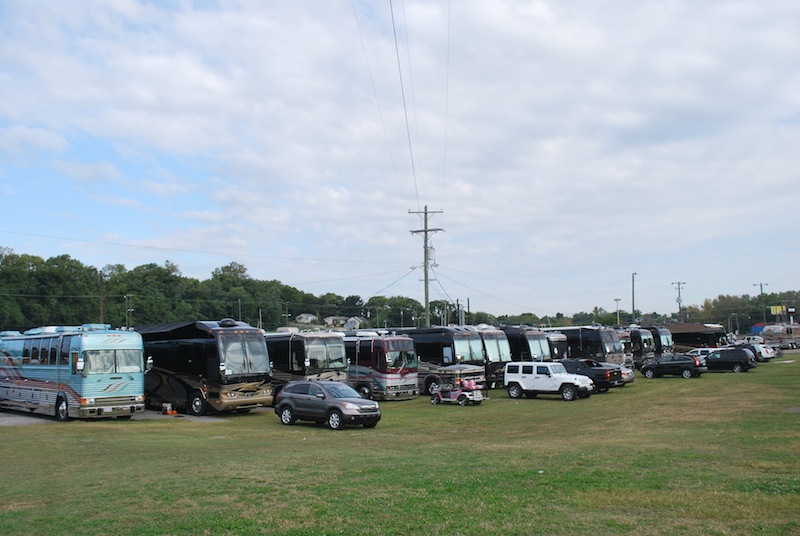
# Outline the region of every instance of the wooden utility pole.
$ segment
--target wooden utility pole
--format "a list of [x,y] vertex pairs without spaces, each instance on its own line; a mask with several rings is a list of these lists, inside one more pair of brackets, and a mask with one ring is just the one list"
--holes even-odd
[[410,214],[423,214],[424,225],[422,230],[412,230],[411,234],[423,234],[423,240],[424,254],[423,258],[424,278],[424,327],[430,327],[429,277],[430,260],[429,249],[429,234],[444,230],[439,228],[429,228],[428,224],[429,214],[441,213],[444,211],[429,211],[426,204],[423,211],[409,211]]

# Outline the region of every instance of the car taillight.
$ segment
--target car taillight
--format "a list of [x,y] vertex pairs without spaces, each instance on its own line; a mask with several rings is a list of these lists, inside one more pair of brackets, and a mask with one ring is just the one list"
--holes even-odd
[[610,379],[611,377],[611,371],[609,370],[607,370],[605,374],[606,378],[606,379]]
[[699,368],[700,364],[699,359],[695,356],[693,356],[694,362],[695,362],[695,366],[698,366]]

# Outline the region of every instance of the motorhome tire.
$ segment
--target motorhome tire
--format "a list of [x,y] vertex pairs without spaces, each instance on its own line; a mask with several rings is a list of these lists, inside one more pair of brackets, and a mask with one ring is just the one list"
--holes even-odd
[[362,398],[367,399],[372,399],[372,390],[370,385],[362,383],[356,386],[356,390]]
[[56,403],[55,410],[55,417],[57,421],[63,422],[68,420],[68,405],[67,401],[63,396],[59,396]]
[[200,391],[194,391],[190,396],[189,400],[188,409],[188,414],[195,416],[201,416],[205,415],[206,411],[206,406],[205,401]]

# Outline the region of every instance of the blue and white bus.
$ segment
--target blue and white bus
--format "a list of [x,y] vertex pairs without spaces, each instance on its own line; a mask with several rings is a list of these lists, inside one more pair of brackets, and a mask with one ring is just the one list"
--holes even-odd
[[145,367],[142,337],[138,333],[122,330],[112,330],[108,324],[85,324],[81,326],[51,326],[31,329],[23,333],[5,331],[0,333],[0,407],[17,410],[52,415],[60,421],[76,418],[116,417],[120,419],[130,419],[132,415],[144,412],[144,377]]

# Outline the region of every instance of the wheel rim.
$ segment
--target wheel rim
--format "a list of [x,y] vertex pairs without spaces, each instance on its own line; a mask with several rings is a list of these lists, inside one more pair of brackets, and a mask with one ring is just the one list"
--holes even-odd
[[203,406],[203,402],[202,398],[196,396],[192,398],[190,406],[191,406],[191,410],[193,414],[198,415],[202,412]]
[[292,413],[290,409],[288,408],[284,408],[281,413],[281,421],[285,424],[291,424],[292,420]]
[[334,412],[330,414],[329,419],[329,426],[333,429],[339,429],[341,426],[341,417],[338,412]]
[[440,384],[439,383],[434,381],[430,383],[428,388],[429,392],[430,393],[434,393],[434,392],[439,390],[440,386]]
[[690,378],[692,375],[691,371],[687,370],[684,370],[682,374],[684,378]]
[[733,366],[733,372],[737,373],[741,371],[741,366],[737,364]]
[[514,385],[512,385],[509,389],[509,396],[512,398],[519,398],[520,394],[520,390],[518,386]]
[[574,399],[574,390],[568,387],[563,389],[562,393],[562,397],[566,400],[570,400]]
[[463,395],[461,395],[458,399],[458,401],[459,405],[464,406],[467,404],[467,398]]
[[653,378],[654,374],[654,372],[653,371],[648,369],[649,370],[646,370],[644,374],[646,378]]
[[363,385],[359,387],[358,391],[362,398],[366,399],[370,399],[371,397],[371,390],[366,386]]

